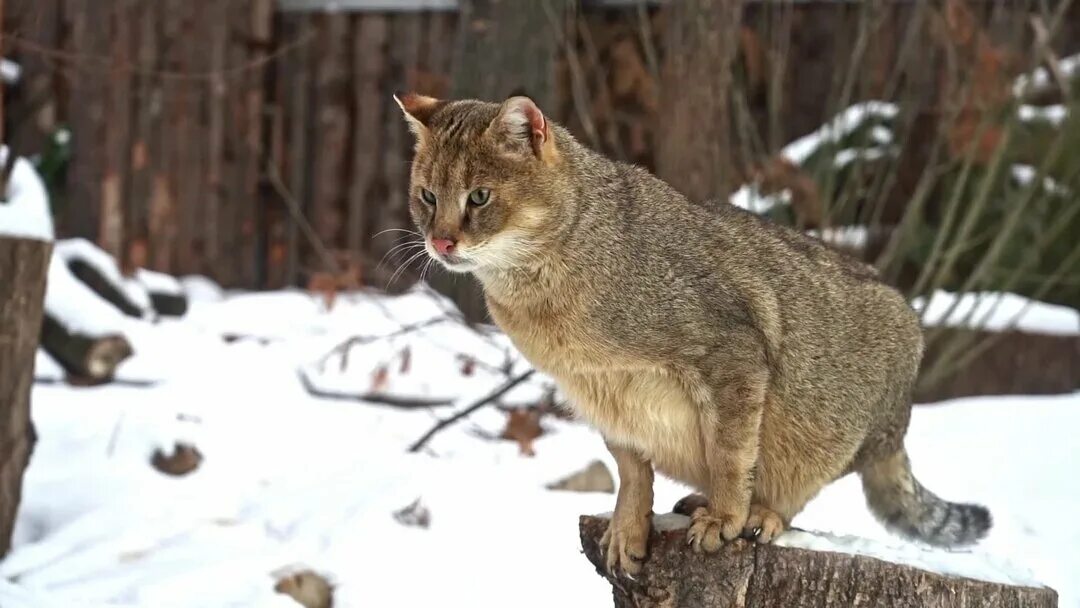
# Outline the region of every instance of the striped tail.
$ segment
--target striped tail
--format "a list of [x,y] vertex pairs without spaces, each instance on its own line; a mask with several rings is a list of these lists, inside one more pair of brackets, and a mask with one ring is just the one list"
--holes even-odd
[[902,449],[891,456],[867,466],[860,471],[869,508],[888,530],[899,535],[939,547],[955,547],[973,544],[986,536],[992,524],[992,518],[987,508],[979,505],[947,502],[923,487],[913,476],[906,451]]

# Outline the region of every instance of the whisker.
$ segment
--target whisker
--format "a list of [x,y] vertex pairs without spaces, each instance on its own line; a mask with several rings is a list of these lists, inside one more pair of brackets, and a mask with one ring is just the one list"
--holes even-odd
[[404,263],[398,267],[387,282],[385,289],[389,288],[397,277],[400,274],[415,260],[420,257],[427,254],[426,249],[414,254]]
[[391,256],[408,252],[417,247],[423,247],[423,243],[414,241],[397,245],[392,248],[385,253],[380,260],[376,268],[377,271],[388,258],[393,258]]
[[413,230],[406,229],[400,228],[387,228],[389,229],[382,230],[371,236],[372,239],[376,238],[384,234],[392,232],[402,232],[413,235],[419,236],[423,236],[420,232]]

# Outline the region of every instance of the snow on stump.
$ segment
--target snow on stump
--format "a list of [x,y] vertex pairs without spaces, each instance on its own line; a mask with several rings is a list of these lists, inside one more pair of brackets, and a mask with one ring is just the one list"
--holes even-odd
[[15,515],[20,501],[22,478],[35,442],[35,435],[30,416],[30,393],[35,355],[42,318],[46,275],[52,244],[46,241],[0,236],[0,558],[9,550]]
[[608,517],[588,516],[580,517],[580,536],[584,553],[597,570],[612,585],[615,608],[839,607],[860,606],[978,608],[1056,608],[1058,595],[1052,589],[1006,585],[944,575],[860,555],[760,544],[740,539],[725,545],[716,555],[696,554],[686,543],[687,518],[675,514],[655,518],[649,541],[649,555],[640,574],[631,579],[624,575],[608,573],[600,541],[608,525]]

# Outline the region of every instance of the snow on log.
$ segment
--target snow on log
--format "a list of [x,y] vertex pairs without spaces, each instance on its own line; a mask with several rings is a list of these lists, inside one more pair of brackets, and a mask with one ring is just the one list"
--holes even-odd
[[138,318],[148,318],[153,316],[153,308],[150,295],[146,287],[135,279],[123,276],[115,260],[106,252],[85,239],[77,238],[57,242],[54,254],[65,262],[71,273],[103,299],[110,303],[126,315]]
[[188,299],[183,286],[175,277],[159,272],[138,268],[135,272],[135,279],[145,287],[149,294],[152,307],[157,314],[164,316],[181,317],[187,312],[188,304]]
[[714,555],[697,554],[685,543],[688,518],[678,515],[655,516],[649,542],[649,555],[640,574],[632,578],[608,572],[600,541],[608,525],[608,517],[582,516],[579,523],[582,547],[587,558],[612,586],[615,608],[708,608],[782,606],[816,607],[855,606],[990,608],[1006,607],[1049,608],[1057,606],[1057,593],[1050,588],[988,582],[933,572],[864,555],[776,545],[763,545],[740,539],[726,545]]
[[95,382],[102,382],[111,379],[118,364],[132,355],[133,351],[123,333],[124,317],[121,312],[76,277],[63,256],[53,255],[49,264],[45,303],[45,318],[42,324],[41,345],[69,375]]

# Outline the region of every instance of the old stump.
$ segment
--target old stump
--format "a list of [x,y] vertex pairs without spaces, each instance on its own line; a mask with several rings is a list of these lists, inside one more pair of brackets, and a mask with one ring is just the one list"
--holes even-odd
[[758,607],[802,608],[861,606],[968,608],[1049,608],[1057,606],[1057,594],[1053,589],[1013,586],[943,575],[865,556],[759,544],[743,540],[731,542],[714,555],[699,555],[686,545],[687,518],[672,514],[655,519],[649,542],[649,556],[641,573],[633,578],[607,573],[600,541],[609,521],[606,517],[581,516],[580,535],[584,553],[597,570],[612,585],[615,608],[695,608]]
[[29,405],[35,355],[41,327],[46,274],[52,246],[49,242],[17,238],[0,237],[0,558],[9,550],[16,512],[20,501],[23,473],[28,464],[35,440]]

